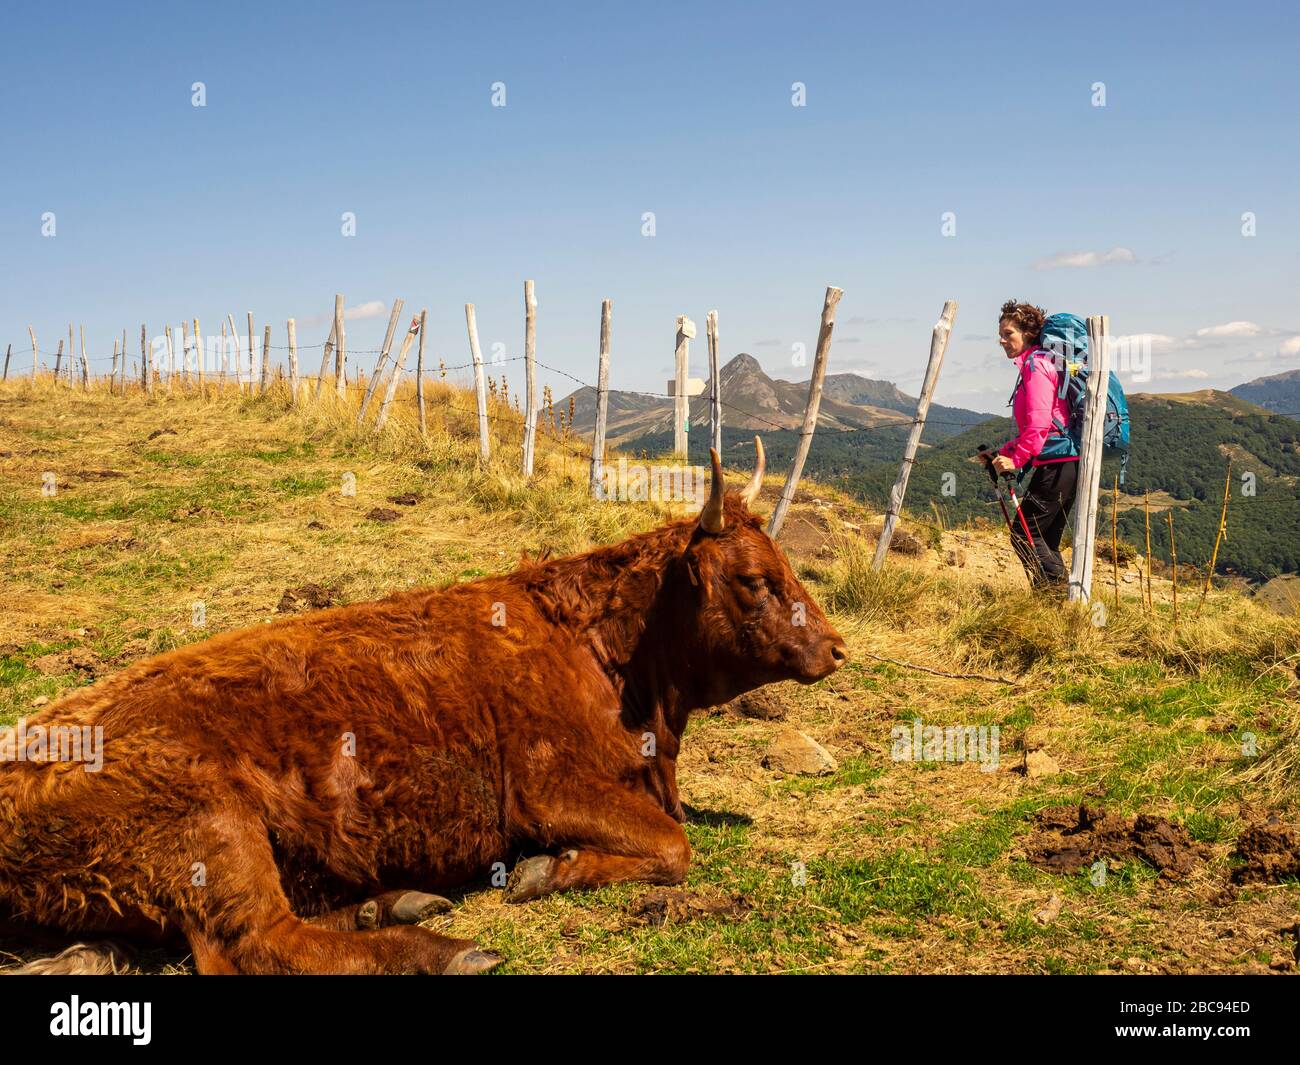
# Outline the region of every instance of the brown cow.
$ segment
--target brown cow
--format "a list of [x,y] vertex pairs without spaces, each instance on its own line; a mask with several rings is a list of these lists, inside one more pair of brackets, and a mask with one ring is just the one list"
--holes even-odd
[[184,934],[200,973],[431,973],[484,971],[501,958],[417,925],[446,901],[428,894],[482,876],[525,851],[504,885],[508,902],[629,880],[666,884],[682,881],[691,858],[674,768],[688,714],[775,680],[817,681],[845,662],[844,644],[748,508],[762,483],[762,443],[756,472],[746,491],[724,497],[719,457],[713,452],[712,492],[700,515],[586,554],[523,565],[512,574],[434,590],[424,589],[229,633],[141,662],[46,709],[24,727],[102,726],[102,768],[65,760],[15,759],[13,735],[0,774],[0,928],[9,931],[144,938]]

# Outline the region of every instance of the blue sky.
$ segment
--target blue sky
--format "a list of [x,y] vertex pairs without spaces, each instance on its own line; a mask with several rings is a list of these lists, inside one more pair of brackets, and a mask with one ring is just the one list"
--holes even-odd
[[[594,381],[601,299],[614,299],[612,386],[661,390],[671,365],[675,315],[687,313],[700,325],[691,370],[705,369],[704,314],[718,309],[724,358],[748,350],[775,376],[803,380],[792,346],[813,348],[825,285],[843,288],[830,367],[919,386],[932,324],[948,297],[961,305],[937,400],[1001,412],[1011,380],[993,339],[998,305],[1010,296],[1081,314],[1109,313],[1114,333],[1151,335],[1150,380],[1127,383],[1135,391],[1217,388],[1300,365],[1300,203],[1300,85],[1295,65],[1300,15],[1283,3],[1058,5],[534,4],[7,4],[0,54],[0,345],[13,342],[19,368],[31,323],[44,350],[82,322],[92,355],[111,352],[113,337],[198,316],[206,334],[231,312],[242,329],[248,310],[284,345],[286,318],[297,317],[305,365],[326,335],[335,291],[352,307],[404,298],[408,314],[429,307],[431,352],[452,364],[468,361],[463,304],[474,301],[484,350],[522,351],[524,278],[537,282],[539,360]],[[349,347],[378,347],[384,314],[349,320]],[[205,83],[206,107],[191,106],[193,82]],[[506,107],[492,107],[492,83],[505,83]],[[793,83],[806,85],[806,107],[791,106]],[[356,214],[356,236],[341,235],[343,212]],[[956,214],[956,235],[941,235],[944,212]],[[54,212],[56,236],[42,236],[43,213]],[[655,213],[655,236],[642,236],[643,213]],[[1242,236],[1243,213],[1253,212],[1256,236]],[[1106,107],[1093,106],[1095,82],[1105,83]],[[560,396],[572,382],[548,374]]]

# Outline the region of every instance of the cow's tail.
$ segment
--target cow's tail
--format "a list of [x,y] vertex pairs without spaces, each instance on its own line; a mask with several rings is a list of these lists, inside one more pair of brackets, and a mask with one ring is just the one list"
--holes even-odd
[[73,944],[56,955],[31,961],[15,968],[0,970],[0,975],[71,975],[75,976],[116,975],[125,972],[130,963],[130,956],[120,944],[110,941],[99,941]]

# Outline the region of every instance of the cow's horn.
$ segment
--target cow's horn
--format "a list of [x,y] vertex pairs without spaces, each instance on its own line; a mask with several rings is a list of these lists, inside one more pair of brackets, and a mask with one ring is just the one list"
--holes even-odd
[[765,469],[765,452],[760,438],[756,435],[755,439],[756,455],[756,465],[752,476],[748,484],[741,492],[741,498],[747,507],[751,506],[761,490]]
[[700,515],[700,524],[706,532],[713,534],[722,532],[725,526],[723,503],[724,483],[719,455],[716,450],[710,448],[712,471],[710,494]]

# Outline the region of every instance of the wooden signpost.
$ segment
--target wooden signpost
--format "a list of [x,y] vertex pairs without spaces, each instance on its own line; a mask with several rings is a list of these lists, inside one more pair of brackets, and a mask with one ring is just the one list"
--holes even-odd
[[689,340],[696,336],[696,326],[687,315],[678,315],[676,321],[674,415],[674,451],[680,461],[685,462],[688,457],[688,428],[689,410],[688,379],[689,357],[688,352]]

